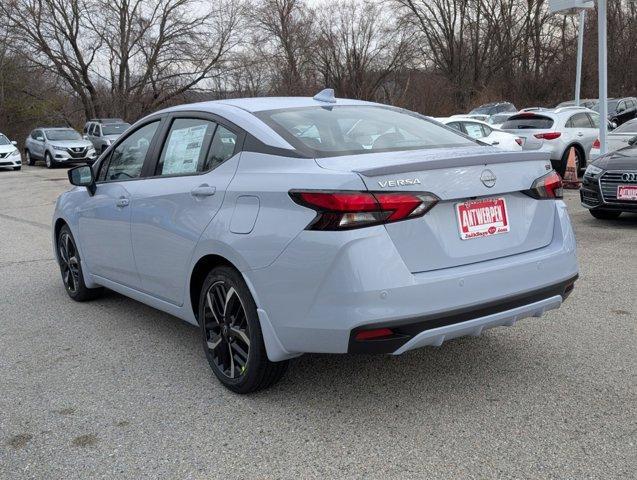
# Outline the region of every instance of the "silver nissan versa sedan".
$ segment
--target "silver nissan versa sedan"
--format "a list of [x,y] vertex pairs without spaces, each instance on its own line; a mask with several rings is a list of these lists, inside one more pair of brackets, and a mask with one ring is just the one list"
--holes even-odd
[[281,378],[290,359],[307,352],[398,354],[465,335],[477,336],[485,329],[514,323],[559,307],[573,288],[578,272],[575,240],[562,196],[562,183],[544,152],[504,152],[482,144],[420,115],[381,104],[335,98],[328,89],[311,98],[249,98],[184,105],[157,112],[137,122],[102,155],[96,165],[76,167],[68,172],[74,188],[59,197],[53,219],[53,240],[65,287],[71,298],[80,301],[91,299],[106,287],[199,326],[205,354],[215,375],[227,388],[243,394],[267,387]]

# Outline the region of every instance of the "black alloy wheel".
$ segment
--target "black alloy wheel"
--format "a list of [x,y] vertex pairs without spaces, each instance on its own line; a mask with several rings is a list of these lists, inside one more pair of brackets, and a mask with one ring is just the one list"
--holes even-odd
[[64,225],[61,229],[58,235],[57,244],[58,261],[60,268],[63,282],[68,295],[73,299],[77,301],[84,301],[94,299],[102,293],[102,288],[90,288],[86,287],[83,276],[80,256],[73,236],[68,226]]
[[202,336],[204,352],[214,374],[224,386],[236,393],[245,394],[267,388],[281,379],[288,367],[288,361],[271,362],[268,358],[255,302],[240,272],[229,266],[222,266],[211,269],[202,286],[199,300],[198,319]]

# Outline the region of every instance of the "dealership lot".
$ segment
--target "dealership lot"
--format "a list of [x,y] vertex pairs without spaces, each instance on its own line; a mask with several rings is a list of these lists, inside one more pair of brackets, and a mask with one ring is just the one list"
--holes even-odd
[[499,478],[522,477],[557,478],[631,478],[637,467],[637,215],[625,214],[616,221],[596,221],[580,206],[577,192],[565,192],[578,241],[581,276],[565,306],[539,319],[528,319],[513,327],[490,330],[478,338],[465,338],[395,358],[386,356],[308,356],[295,360],[283,381],[270,390],[243,398],[227,391],[214,379],[202,352],[197,329],[113,292],[92,303],[73,303],[65,293],[51,249],[50,219],[56,195],[68,188],[66,170],[24,166],[22,172],[0,171],[0,428],[0,478],[216,478],[329,478],[339,476],[357,478]]

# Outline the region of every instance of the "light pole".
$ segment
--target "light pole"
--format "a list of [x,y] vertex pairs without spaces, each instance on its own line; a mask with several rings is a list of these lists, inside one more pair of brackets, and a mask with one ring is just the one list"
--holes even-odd
[[[607,0],[597,0],[598,8],[598,42],[599,96],[598,98],[599,104],[600,123],[599,128],[600,154],[606,153],[607,145],[607,123],[608,125],[607,110],[607,22],[606,18],[607,6]],[[591,0],[550,0],[550,11],[553,13],[559,13],[567,15],[580,12],[580,19],[578,43],[578,61],[576,79],[576,102],[579,106],[583,36],[584,15],[585,9],[589,9],[594,7],[594,2]]]

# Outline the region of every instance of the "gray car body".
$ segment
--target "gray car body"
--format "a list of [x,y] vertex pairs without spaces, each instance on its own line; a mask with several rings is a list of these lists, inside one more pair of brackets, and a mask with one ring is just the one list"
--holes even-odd
[[[84,163],[96,160],[96,153],[91,142],[87,140],[80,138],[76,140],[50,140],[46,133],[57,130],[71,130],[68,128],[36,128],[30,134],[25,141],[25,150],[33,160],[45,160],[47,152],[55,164],[65,164]],[[82,152],[82,156],[78,158],[74,158],[72,153],[70,153],[71,149],[80,149],[77,151]],[[62,147],[64,150],[57,149]]]
[[[241,273],[255,300],[268,357],[275,362],[308,352],[345,353],[354,328],[381,322],[394,322],[471,307],[541,289],[577,276],[575,238],[562,200],[535,200],[521,193],[549,169],[548,155],[536,152],[502,152],[490,147],[476,146],[318,158],[303,157],[291,144],[253,113],[282,108],[326,106],[313,98],[268,98],[219,101],[179,106],[152,115],[132,126],[127,135],[154,119],[168,120],[195,114],[217,120],[238,134],[238,149],[231,158],[207,173],[170,177],[149,176],[126,181],[98,182],[93,196],[83,187],[76,187],[59,196],[53,217],[54,241],[62,225],[69,225],[80,251],[85,284],[89,287],[104,286],[197,325],[197,272],[216,264],[231,264]],[[345,231],[314,231],[306,229],[317,213],[293,202],[288,193],[292,189],[374,191],[401,178],[418,179],[414,184],[403,184],[394,190],[434,192],[442,201],[423,218]],[[511,214],[516,216],[516,231],[486,239],[460,241],[453,207],[459,199],[506,195]],[[463,335],[478,335],[485,328],[511,324],[560,306],[563,297],[555,295],[505,311],[421,333],[393,354]],[[498,179],[496,185],[489,189],[479,180],[486,165]],[[201,186],[214,190],[214,194],[199,200],[190,193]],[[367,102],[338,99],[335,105],[375,105]],[[95,169],[110,155],[117,142],[97,162]]]

